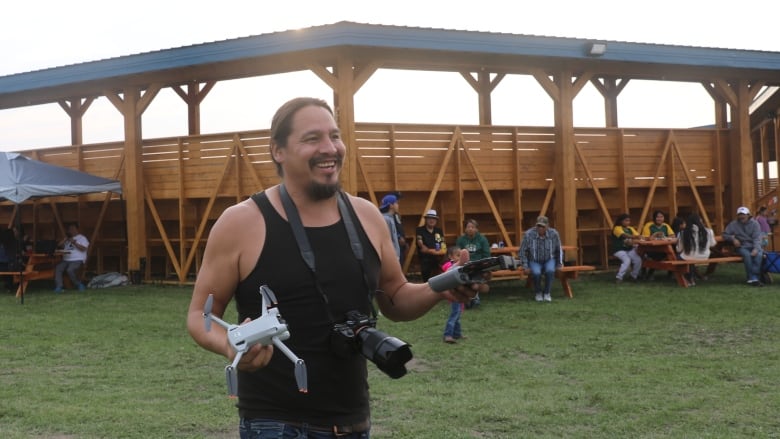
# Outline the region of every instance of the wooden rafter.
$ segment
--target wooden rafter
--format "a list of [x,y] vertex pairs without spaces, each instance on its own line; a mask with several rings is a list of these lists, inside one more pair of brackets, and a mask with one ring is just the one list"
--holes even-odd
[[681,165],[684,174],[696,201],[696,205],[701,216],[704,221],[706,226],[711,228],[711,223],[703,202],[696,186],[695,180],[691,174],[682,154],[676,142],[672,146],[673,150],[677,157]]
[[555,191],[555,180],[550,180],[541,209],[540,210],[540,215],[546,215],[552,200],[553,195]]
[[186,277],[185,274],[182,270],[179,260],[172,246],[159,214],[154,203],[152,195],[146,185],[144,188],[146,202],[152,217],[157,227],[162,239],[163,244],[167,252],[177,274],[178,279],[183,282]]
[[579,159],[587,178],[589,184],[593,191],[605,221],[609,224],[611,221],[609,211],[598,187],[585,157],[576,141],[573,145],[576,155]]
[[644,224],[645,220],[647,217],[658,182],[661,175],[661,171],[665,162],[672,145],[675,139],[673,130],[670,130],[655,171],[642,211],[638,224]]
[[444,177],[446,173],[446,169],[451,159],[461,135],[461,128],[456,126],[454,134],[449,144],[444,157],[438,171],[437,178],[425,204],[423,212],[418,223],[418,226],[422,226],[425,222],[424,214],[430,209],[432,208],[433,202],[438,192]]
[[[463,151],[478,181],[480,187],[499,228],[500,234],[508,239],[508,234],[500,214],[490,193],[487,184],[478,169],[466,145],[464,144]],[[511,241],[507,241],[507,245],[512,246]]]

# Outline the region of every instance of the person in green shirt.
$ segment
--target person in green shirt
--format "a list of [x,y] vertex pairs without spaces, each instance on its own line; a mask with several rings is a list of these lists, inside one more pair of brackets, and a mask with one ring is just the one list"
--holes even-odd
[[[659,210],[653,211],[653,220],[646,223],[642,229],[641,235],[650,239],[661,239],[675,236],[673,229],[670,225],[665,222],[665,214]],[[648,258],[655,260],[663,260],[667,256],[662,252],[647,252],[645,256]],[[653,280],[654,269],[647,270],[643,268],[639,277],[648,280]]]
[[671,226],[665,222],[665,215],[661,210],[656,210],[653,214],[653,220],[646,223],[643,228],[641,235],[650,238],[659,239],[674,236],[674,232]]
[[456,244],[459,248],[468,250],[471,261],[482,259],[490,257],[490,245],[487,239],[478,232],[478,222],[474,219],[468,219],[464,225],[465,233],[457,239]]
[[[470,256],[469,260],[473,261],[486,258],[491,256],[490,249],[490,245],[486,237],[478,232],[478,222],[474,219],[469,219],[465,221],[464,229],[465,233],[456,240],[456,246],[462,249],[468,250]],[[469,309],[478,306],[480,303],[479,293],[485,293],[489,291],[489,285],[486,283],[480,284],[478,293],[476,297],[466,304],[466,308]]]

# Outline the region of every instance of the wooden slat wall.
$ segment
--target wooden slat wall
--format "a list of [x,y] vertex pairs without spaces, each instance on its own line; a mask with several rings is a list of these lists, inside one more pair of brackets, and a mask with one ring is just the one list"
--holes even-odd
[[[698,210],[695,191],[716,228],[732,215],[715,211],[715,200],[726,188],[716,188],[718,174],[726,182],[729,165],[717,170],[714,152],[728,149],[728,133],[714,129],[668,130],[600,128],[576,129],[575,138],[583,159],[576,159],[577,212],[553,212],[554,133],[552,127],[516,127],[357,123],[353,147],[358,149],[359,168],[358,195],[377,200],[390,191],[402,191],[403,228],[410,241],[441,170],[444,174],[431,207],[440,211],[447,240],[453,241],[462,231],[462,219],[473,217],[479,219],[482,231],[491,241],[506,240],[518,241],[517,232],[529,227],[537,214],[546,213],[554,221],[558,215],[576,215],[578,227],[578,243],[566,243],[581,246],[580,258],[587,263],[606,264],[604,233],[611,223],[600,206],[603,202],[611,218],[627,207],[637,223],[645,208],[669,211],[674,205],[681,211]],[[146,275],[163,275],[185,281],[194,274],[211,224],[227,206],[279,181],[268,151],[268,130],[148,140],[143,141],[143,169],[146,188],[152,200],[147,200],[149,264]],[[47,162],[111,178],[119,177],[123,158],[121,142],[35,150],[28,155]],[[47,201],[38,201],[34,216],[31,205],[23,206],[24,222],[34,223],[42,238],[58,234],[52,224],[61,221],[80,220],[83,229],[90,234],[88,215],[93,215],[104,195],[95,194],[77,198],[61,197],[54,199],[54,212]],[[124,208],[119,200],[112,200],[97,242],[88,268],[123,271]],[[10,212],[3,208],[0,220],[10,224]],[[458,149],[445,161],[451,144]],[[693,178],[695,189],[691,188],[688,178]],[[666,149],[665,162],[659,161]],[[517,206],[523,206],[518,217]]]

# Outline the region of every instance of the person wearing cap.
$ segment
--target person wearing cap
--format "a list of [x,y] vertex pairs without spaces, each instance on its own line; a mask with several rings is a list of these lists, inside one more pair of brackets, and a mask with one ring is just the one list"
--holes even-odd
[[742,257],[746,273],[747,283],[754,286],[762,286],[760,280],[763,256],[762,243],[763,234],[757,221],[750,216],[750,211],[746,206],[742,206],[737,209],[737,217],[728,224],[722,234],[724,241],[731,243]]
[[[553,228],[549,227],[549,219],[545,216],[538,216],[535,227],[528,230],[524,234],[519,253],[521,263],[525,271],[530,273],[534,282],[535,298],[536,302],[551,302],[551,289],[556,269],[562,265],[562,247],[558,232]],[[544,275],[544,283],[542,283],[542,275]]]
[[446,255],[446,245],[442,229],[436,227],[439,218],[436,210],[431,209],[426,212],[424,217],[425,221],[424,225],[416,228],[416,238],[421,274],[423,282],[427,282],[429,278],[438,273],[434,272],[440,269],[440,263],[442,256]]
[[395,215],[398,207],[398,199],[396,195],[392,194],[387,194],[382,200],[380,206],[380,213],[381,211],[388,227],[395,252],[400,263],[402,263],[401,258],[401,252],[398,237],[398,233],[396,225]]

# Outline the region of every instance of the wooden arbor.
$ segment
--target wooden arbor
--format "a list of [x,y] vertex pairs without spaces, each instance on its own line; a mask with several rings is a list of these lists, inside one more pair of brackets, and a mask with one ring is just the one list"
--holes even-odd
[[[665,46],[662,51],[646,51],[644,46],[610,41],[606,55],[596,59],[583,50],[591,42],[580,40],[339,23],[332,25],[121,58],[127,61],[124,71],[73,82],[52,80],[47,86],[6,92],[0,77],[0,109],[57,101],[70,115],[75,155],[94,150],[80,142],[82,117],[94,98],[105,95],[124,116],[124,143],[115,146],[120,153],[127,223],[127,267],[134,271],[160,242],[175,262],[178,279],[183,280],[218,208],[274,181],[262,158],[266,133],[229,133],[217,136],[200,136],[199,106],[217,81],[310,69],[332,89],[334,106],[349,152],[343,175],[345,188],[376,201],[378,193],[401,189],[409,229],[426,209],[434,205],[452,216],[445,217],[446,234],[458,235],[463,217],[474,214],[486,217],[485,232],[512,243],[524,228],[524,214],[549,213],[567,244],[584,239],[591,229],[604,229],[616,212],[636,210],[644,218],[649,208],[656,207],[659,187],[665,192],[661,205],[671,212],[679,206],[710,211],[717,222],[740,204],[753,204],[755,176],[748,107],[754,96],[765,86],[777,82],[780,55],[772,54],[760,58],[749,52]],[[384,140],[373,138],[355,118],[354,95],[379,68],[459,72],[477,93],[480,119],[478,127],[419,128],[437,143],[442,134],[448,138],[447,155],[438,162],[465,165],[475,180],[449,178],[447,168],[438,169],[438,183],[425,185],[406,171],[416,166],[394,152],[385,163],[393,173],[374,172],[374,156],[360,145],[373,141],[390,150],[409,140],[423,146],[430,139],[397,138],[410,127],[390,124]],[[659,79],[701,83],[713,97],[717,127],[693,143],[708,151],[703,166],[722,164],[710,177],[705,196],[683,195],[680,202],[670,174],[693,178],[684,169],[690,161],[679,131],[655,132],[636,152],[655,151],[654,166],[633,178],[634,150],[629,145],[639,131],[617,129],[617,97],[631,79]],[[511,147],[516,159],[498,163],[501,137],[503,128],[491,126],[491,94],[506,75],[532,75],[554,102],[554,128],[539,134],[537,168],[546,172],[529,181],[520,163],[525,148]],[[614,175],[588,164],[597,159],[587,155],[596,149],[591,131],[574,128],[572,100],[588,82],[604,95],[607,130],[599,135],[615,143],[607,156],[614,158]],[[174,139],[143,139],[142,114],[161,89],[171,87],[187,104],[189,135]],[[245,182],[225,192],[218,183],[210,193],[191,187],[187,175],[198,160],[214,152],[221,151],[231,164],[202,167],[200,176],[221,172],[228,181]],[[154,180],[155,167],[168,162],[167,180],[177,179],[178,190],[171,190],[172,184]],[[102,62],[51,69],[66,76],[81,68],[101,72]],[[496,164],[518,164],[505,179],[494,180]],[[488,171],[475,166],[482,151],[490,151]],[[740,68],[717,60],[717,56],[745,58]],[[680,184],[698,194],[702,181],[692,180]],[[171,160],[159,160],[161,147],[176,148],[164,152]],[[481,192],[485,204],[472,201],[474,191]],[[532,129],[515,126],[517,137]],[[726,110],[731,111],[731,127],[726,130]],[[168,60],[195,56],[180,64]],[[716,62],[686,62],[708,57]],[[197,148],[208,143],[217,148]]]

